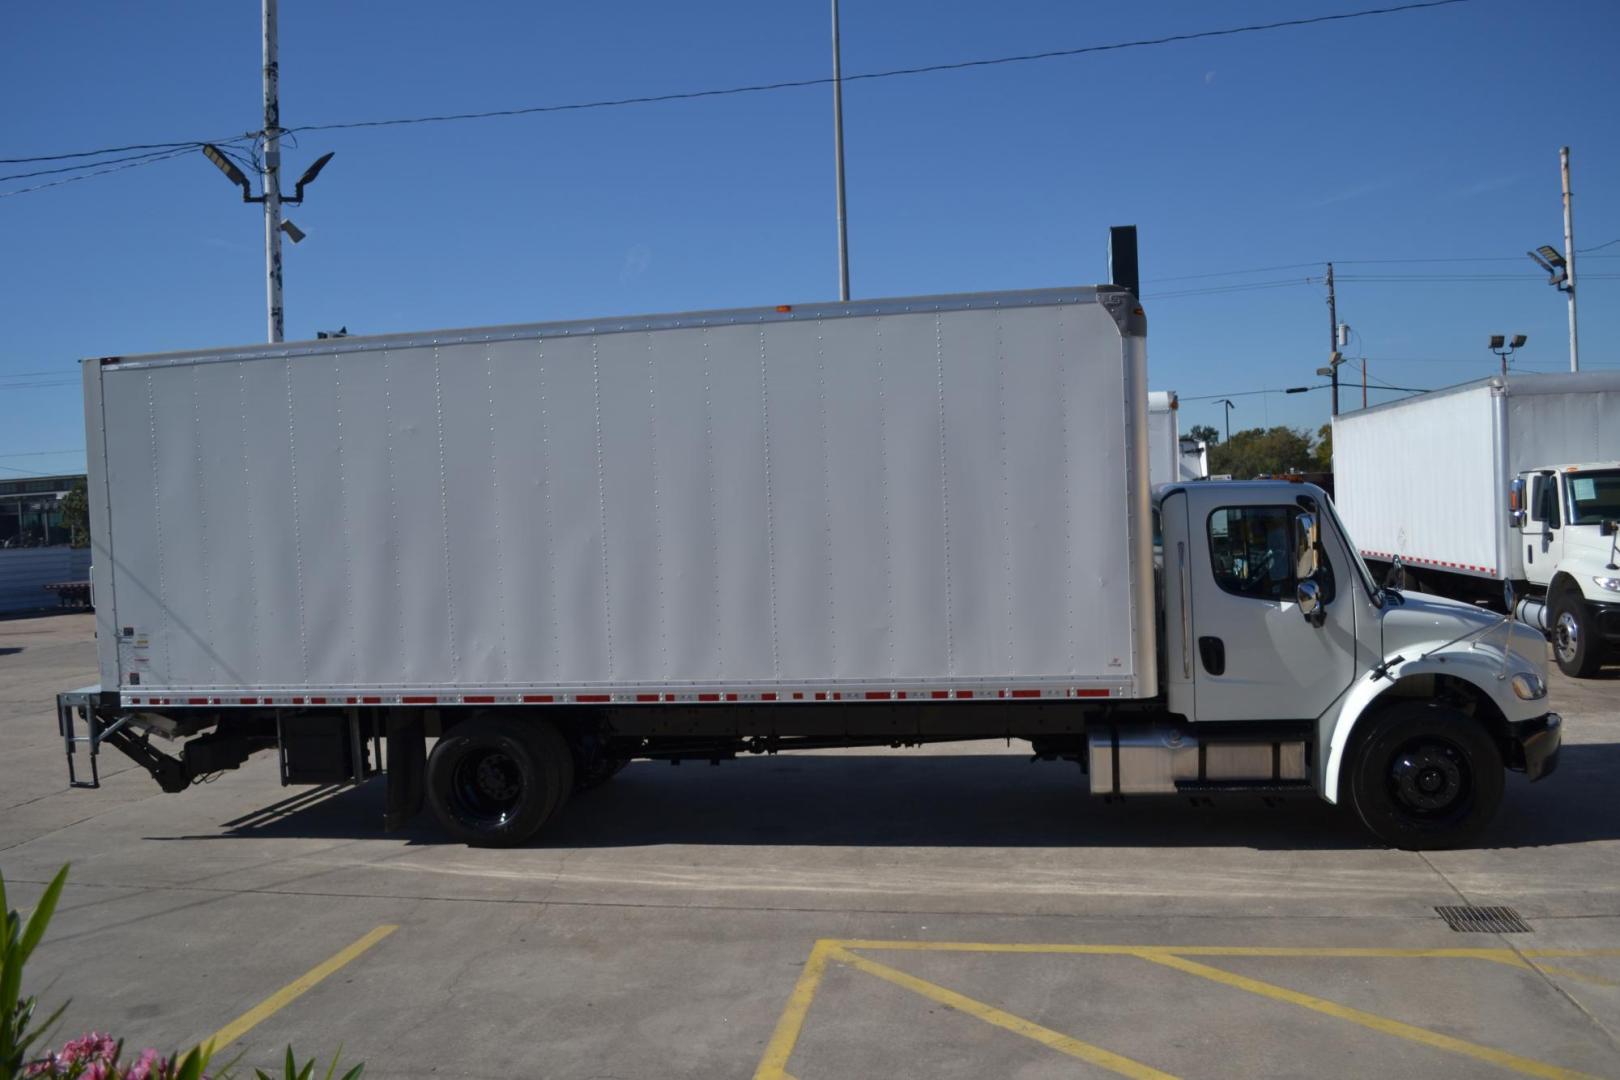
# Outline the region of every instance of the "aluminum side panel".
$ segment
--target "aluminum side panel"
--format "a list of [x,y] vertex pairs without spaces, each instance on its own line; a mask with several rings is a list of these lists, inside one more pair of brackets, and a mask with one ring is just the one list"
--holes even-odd
[[1386,408],[1339,416],[1334,424],[1335,503],[1358,549],[1372,557],[1400,556],[1419,570],[1426,566],[1492,575],[1498,574],[1498,523],[1502,517],[1503,485],[1497,480],[1492,388],[1485,383],[1462,392],[1413,399],[1400,409]]
[[140,690],[332,687],[504,688],[733,685],[1094,684],[1152,692],[1150,590],[1138,548],[1146,541],[1144,406],[1139,339],[1126,348],[1113,318],[1093,300],[978,300],[823,318],[770,319],[338,351],[153,362],[104,369],[112,530],[120,562],[118,620],[139,629],[117,670],[141,672]]

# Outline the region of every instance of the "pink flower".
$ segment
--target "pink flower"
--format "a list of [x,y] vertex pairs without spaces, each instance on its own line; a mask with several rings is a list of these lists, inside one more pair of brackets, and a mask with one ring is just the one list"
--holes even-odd
[[167,1073],[170,1063],[165,1059],[160,1057],[155,1049],[147,1048],[141,1052],[137,1059],[130,1065],[122,1080],[153,1080],[154,1076],[161,1077]]

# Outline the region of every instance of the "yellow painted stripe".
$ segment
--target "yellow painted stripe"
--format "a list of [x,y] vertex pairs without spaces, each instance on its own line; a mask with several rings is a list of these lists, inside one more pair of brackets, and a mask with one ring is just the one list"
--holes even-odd
[[207,1042],[213,1047],[218,1048],[233,1042],[328,977],[345,966],[398,929],[397,925],[380,925],[330,958],[279,990],[214,1033]]
[[1172,1075],[1035,1023],[966,996],[834,946],[828,953],[835,960],[988,1023],[1033,1040],[1061,1053],[1087,1062],[1134,1080],[1177,1080]]
[[1167,952],[1144,950],[1140,955],[1146,960],[1254,994],[1349,1021],[1378,1032],[1465,1056],[1526,1075],[1557,1080],[1592,1080],[1589,1075],[1446,1035],[1258,980],[1201,964]]
[[794,1080],[786,1071],[786,1066],[799,1037],[812,1001],[826,969],[829,953],[835,943],[824,939],[815,943],[797,981],[754,1075],[756,1080]]
[[[1512,962],[1521,954],[1509,949],[1468,947],[1436,948],[1210,946],[1184,946],[1105,944],[961,942],[847,939],[834,942],[845,949],[911,951],[943,951],[1032,954],[1115,955],[1137,956],[1147,953],[1188,956],[1222,957],[1367,958],[1472,958]],[[1564,958],[1620,956],[1620,949],[1548,949],[1523,951],[1522,955],[1528,957]]]

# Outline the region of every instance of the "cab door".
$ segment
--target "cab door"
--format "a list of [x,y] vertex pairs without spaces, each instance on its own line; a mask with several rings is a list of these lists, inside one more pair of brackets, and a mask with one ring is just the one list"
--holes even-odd
[[1549,470],[1525,474],[1526,513],[1519,532],[1526,581],[1544,586],[1549,584],[1562,556],[1562,515],[1559,495],[1558,473]]
[[[1342,541],[1317,507],[1321,569],[1317,577],[1324,616],[1319,626],[1306,619],[1297,602],[1295,519],[1307,510],[1300,497],[1274,486],[1208,485],[1189,495],[1188,542],[1192,551],[1191,582],[1194,635],[1194,717],[1196,721],[1314,719],[1323,713],[1354,679],[1356,648],[1356,608],[1351,566]],[[1305,496],[1306,505],[1316,506],[1317,497]]]

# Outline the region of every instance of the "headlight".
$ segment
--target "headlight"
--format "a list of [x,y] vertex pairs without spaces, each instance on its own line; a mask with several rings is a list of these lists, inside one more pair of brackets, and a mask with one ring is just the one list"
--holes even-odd
[[1514,692],[1520,699],[1530,701],[1542,699],[1546,694],[1546,683],[1538,674],[1530,673],[1518,673],[1513,676],[1511,683]]
[[1620,577],[1600,577],[1592,577],[1593,582],[1599,587],[1606,590],[1620,592]]

